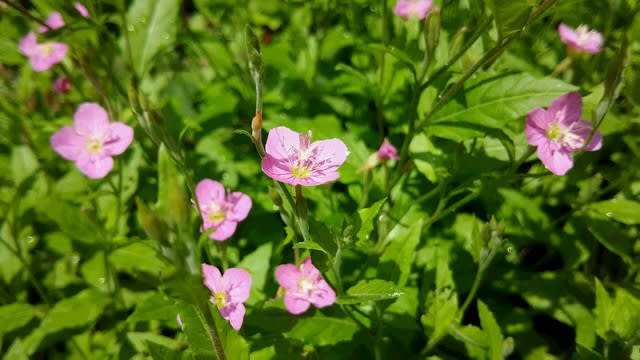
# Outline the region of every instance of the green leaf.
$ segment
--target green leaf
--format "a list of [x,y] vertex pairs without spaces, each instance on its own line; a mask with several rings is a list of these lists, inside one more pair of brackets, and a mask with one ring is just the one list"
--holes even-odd
[[492,313],[486,305],[479,298],[477,301],[478,310],[480,321],[483,331],[485,331],[488,337],[490,360],[503,360],[503,343],[504,339],[500,328]]
[[326,317],[317,311],[312,317],[306,317],[299,320],[292,330],[285,334],[286,337],[301,341],[306,344],[321,346],[335,345],[335,344],[346,341],[351,341],[358,330],[358,326],[350,320],[341,318]]
[[162,320],[167,321],[176,321],[176,317],[178,313],[175,305],[175,301],[160,293],[155,293],[138,303],[134,311],[127,319],[128,322],[134,323],[140,321]]
[[383,199],[378,201],[372,205],[370,207],[358,210],[357,214],[359,218],[360,223],[360,227],[357,233],[357,237],[358,241],[366,241],[369,237],[373,229],[374,225],[374,220],[380,209],[386,200],[387,199]]
[[252,288],[262,290],[266,281],[267,275],[269,272],[269,267],[272,250],[272,246],[270,242],[262,245],[250,254],[244,257],[241,262],[236,265],[236,267],[242,268],[248,271],[252,277]]
[[640,224],[640,202],[621,198],[617,199],[612,199],[589,204],[587,208],[592,211],[612,219],[628,225],[633,225]]
[[167,222],[180,226],[188,225],[190,208],[186,194],[185,195],[184,181],[178,169],[165,146],[161,145],[158,152],[158,194],[156,208],[163,213]]
[[113,251],[109,256],[110,262],[118,269],[129,271],[135,270],[160,275],[168,275],[173,271],[173,267],[168,264],[159,256],[157,252],[149,243],[140,241],[119,248]]
[[212,359],[216,358],[212,337],[210,337],[206,327],[206,321],[202,312],[197,306],[182,302],[177,303],[177,310],[183,325],[182,327],[188,343],[191,350],[197,359]]
[[83,262],[80,268],[80,272],[87,283],[91,286],[95,288],[104,292],[108,292],[108,288],[106,280],[107,276],[107,272],[105,267],[105,263],[104,252],[98,251],[90,258],[87,261]]
[[600,243],[613,253],[619,256],[628,264],[634,264],[633,260],[630,255],[633,253],[633,239],[621,228],[619,224],[606,220],[591,217],[587,217],[586,220],[588,229],[595,238]]
[[391,231],[388,235],[386,241],[390,241],[390,245],[385,250],[379,260],[378,273],[378,277],[394,281],[398,286],[403,287],[408,280],[415,255],[415,251],[420,239],[424,220],[420,219],[411,223],[399,222]]
[[532,8],[530,0],[487,0],[487,4],[491,10],[497,26],[500,40],[501,41],[506,37],[517,32],[521,31],[528,20],[529,14]]
[[16,187],[36,172],[39,166],[38,160],[32,150],[27,145],[22,145],[13,147],[11,153],[11,167],[14,184]]
[[42,209],[44,213],[57,223],[61,230],[67,235],[75,240],[84,243],[99,243],[104,239],[102,234],[105,233],[92,216],[91,218],[88,213],[77,207],[60,200],[52,198],[48,198],[43,201],[42,205]]
[[127,14],[127,21],[128,25],[127,34],[129,38],[131,55],[135,71],[137,75],[142,76],[150,69],[152,61],[158,52],[168,47],[172,44],[177,27],[177,17],[179,12],[180,4],[180,0],[136,0],[130,8]]
[[[487,128],[500,129],[514,120],[520,121],[530,110],[536,107],[546,107],[554,99],[570,91],[576,90],[575,86],[553,78],[536,78],[527,74],[500,74],[491,76],[481,76],[467,84],[464,92],[458,100],[449,102],[433,115],[430,125],[425,131],[429,134],[459,140],[459,137],[470,138],[484,134]],[[455,131],[448,130],[447,126],[456,126]],[[461,130],[465,130],[465,134],[456,134]],[[522,125],[518,124],[517,128],[522,129]]]
[[1,335],[22,327],[31,321],[38,313],[37,308],[30,304],[24,303],[14,303],[6,305],[0,307],[0,335]]
[[339,304],[354,304],[372,301],[377,301],[395,299],[403,295],[403,291],[390,282],[378,279],[370,280],[369,281],[363,280],[347,290],[347,295],[340,296],[337,301]]
[[426,301],[428,305],[426,306],[427,310],[425,314],[421,316],[421,321],[425,329],[426,333],[429,337],[428,346],[432,346],[449,333],[450,328],[455,321],[458,310],[458,301],[457,294],[448,287],[443,289],[438,289],[434,292],[430,293]]
[[147,339],[146,344],[147,348],[153,360],[177,360],[182,358],[181,353],[176,350],[162,344],[157,343]]

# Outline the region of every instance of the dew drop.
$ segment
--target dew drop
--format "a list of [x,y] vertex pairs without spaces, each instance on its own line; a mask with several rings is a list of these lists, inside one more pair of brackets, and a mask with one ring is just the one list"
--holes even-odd
[[146,24],[147,20],[147,18],[145,17],[141,17],[139,20],[140,23],[145,24]]
[[165,33],[163,37],[165,39],[163,40],[168,40],[170,39],[170,35],[167,33]]
[[612,212],[606,212],[605,216],[606,215],[609,219],[610,218],[613,216]]
[[72,255],[70,259],[73,264],[78,264],[80,260],[80,257],[77,255]]
[[30,244],[34,241],[34,237],[32,236],[27,236],[25,239],[28,244]]
[[105,283],[105,279],[104,277],[100,277],[99,279],[98,277],[98,281],[100,284],[104,284]]
[[128,25],[127,29],[129,32],[133,32],[135,29],[133,25]]
[[508,247],[507,250],[507,252],[510,254],[514,252],[512,251],[514,251],[512,247]]

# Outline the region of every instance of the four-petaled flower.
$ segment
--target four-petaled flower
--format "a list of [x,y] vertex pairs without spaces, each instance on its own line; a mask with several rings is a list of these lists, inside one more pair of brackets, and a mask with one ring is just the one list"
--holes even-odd
[[209,236],[212,239],[219,241],[224,241],[233,235],[236,229],[238,223],[246,218],[252,206],[251,198],[245,194],[240,192],[236,192],[226,193],[223,185],[216,181],[209,179],[203,179],[197,184],[195,193],[202,217],[203,221],[201,231],[205,231],[209,229],[214,228]]
[[39,72],[44,71],[56,64],[62,61],[67,52],[68,48],[66,44],[59,42],[44,42],[38,45],[35,33],[30,32],[20,40],[19,45],[20,50],[25,56],[29,57],[31,65],[34,71]]
[[74,122],[73,127],[64,126],[51,137],[51,144],[54,150],[66,159],[74,161],[79,170],[89,178],[97,179],[105,177],[111,170],[113,166],[113,157],[123,153],[133,140],[133,128],[121,122],[110,122],[106,111],[99,105],[95,103],[82,103],[77,109],[74,115]]
[[383,142],[380,147],[376,154],[378,159],[378,160],[382,161],[393,160],[398,160],[400,159],[398,155],[397,149],[389,142],[387,138],[384,138]]
[[263,172],[272,179],[292,185],[315,186],[333,181],[339,178],[338,168],[344,163],[349,152],[345,144],[340,139],[330,139],[311,142],[311,131],[306,135],[302,135],[285,127],[276,127],[269,132],[266,144],[266,153],[261,164]]
[[232,327],[237,331],[241,328],[246,310],[243,303],[247,300],[249,296],[252,279],[250,275],[246,270],[238,268],[229,268],[221,275],[220,270],[214,266],[206,264],[202,264],[202,270],[204,277],[204,284],[212,293],[210,300],[218,309],[221,315],[225,320],[229,320]]
[[577,92],[570,92],[554,100],[547,110],[536,108],[529,112],[525,126],[525,130],[529,145],[537,146],[537,155],[547,169],[557,175],[564,175],[573,167],[572,153],[583,150],[590,151],[596,151],[602,147],[602,135],[596,131],[590,142],[586,144],[592,128],[590,123],[581,119],[582,107],[582,98]]
[[558,29],[559,35],[562,41],[572,50],[578,53],[586,53],[595,54],[602,51],[603,38],[601,34],[595,30],[591,30],[585,25],[580,25],[575,30],[560,22]]
[[395,15],[399,16],[406,19],[416,18],[420,19],[424,19],[428,13],[431,9],[432,5],[432,0],[397,0],[396,6],[393,11]]
[[336,295],[334,291],[324,279],[318,269],[313,265],[310,257],[307,257],[299,267],[292,264],[284,264],[277,267],[275,274],[279,285],[285,290],[284,299],[285,306],[290,313],[295,314],[300,314],[306,311],[312,303],[316,307],[320,308],[332,305],[336,299]]

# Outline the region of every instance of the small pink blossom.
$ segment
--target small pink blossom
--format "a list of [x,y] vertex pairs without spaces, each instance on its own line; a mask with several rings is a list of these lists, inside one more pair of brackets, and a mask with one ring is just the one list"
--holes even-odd
[[45,42],[38,45],[35,33],[30,32],[20,40],[19,45],[20,50],[25,56],[29,57],[31,65],[34,71],[39,72],[45,71],[54,65],[61,62],[68,51],[68,47],[66,44],[59,42]]
[[594,30],[590,30],[586,25],[581,25],[575,30],[562,23],[560,23],[558,30],[561,40],[572,50],[579,53],[586,53],[595,54],[601,52],[602,50],[603,39],[602,34]]
[[78,169],[89,178],[96,179],[105,177],[111,170],[113,166],[113,157],[121,154],[126,150],[133,140],[133,128],[121,122],[110,122],[106,111],[99,105],[95,103],[82,103],[77,109],[74,115],[74,122],[73,127],[64,126],[51,137],[51,144],[54,150],[64,158],[75,162]]
[[68,77],[64,76],[62,76],[56,80],[53,85],[53,90],[59,93],[61,93],[66,94],[70,92],[71,88],[71,81]]
[[64,20],[62,16],[59,12],[52,12],[46,20],[45,23],[48,26],[41,25],[38,30],[39,33],[43,33],[47,32],[50,28],[54,30],[60,29],[61,28],[65,26]]
[[202,270],[204,277],[204,285],[211,291],[212,295],[210,298],[211,303],[215,304],[223,318],[230,321],[231,326],[237,331],[241,328],[246,310],[243,303],[249,298],[252,279],[250,275],[246,270],[238,268],[229,268],[221,275],[220,270],[214,266],[206,264],[202,264]]
[[557,175],[563,176],[573,167],[573,160],[572,153],[583,150],[590,151],[595,151],[600,149],[602,145],[602,135],[596,131],[588,145],[586,143],[592,127],[590,123],[581,119],[582,107],[582,97],[576,92],[570,92],[554,100],[547,110],[540,108],[536,108],[529,112],[525,126],[525,131],[529,144],[537,147],[537,153],[539,158],[548,170]]
[[285,306],[289,312],[296,315],[307,311],[311,304],[318,308],[326,307],[335,303],[336,299],[336,295],[334,291],[324,279],[318,269],[313,265],[310,257],[307,257],[299,267],[292,264],[284,264],[277,267],[275,274],[279,285],[285,290],[284,301]]
[[205,231],[212,228],[216,229],[208,236],[212,239],[219,241],[223,241],[231,237],[235,232],[238,223],[246,218],[252,206],[252,201],[250,197],[243,193],[239,192],[226,193],[223,185],[216,181],[209,179],[203,179],[196,186],[196,195],[203,221],[201,231]]
[[385,138],[381,146],[377,152],[377,156],[378,160],[382,161],[393,160],[398,160],[400,159],[398,155],[397,149],[389,142],[387,138]]
[[81,15],[82,16],[86,18],[89,17],[89,13],[86,7],[82,4],[78,2],[75,2],[74,5],[75,8]]
[[399,16],[406,19],[416,18],[420,19],[424,19],[428,13],[431,9],[432,5],[432,0],[397,0],[396,6],[393,11],[395,15]]
[[340,139],[330,139],[311,142],[311,131],[306,135],[302,135],[285,127],[276,127],[269,132],[266,144],[266,154],[262,161],[262,169],[265,174],[275,180],[292,185],[315,186],[333,181],[339,178],[338,168],[344,163],[349,152],[345,144]]

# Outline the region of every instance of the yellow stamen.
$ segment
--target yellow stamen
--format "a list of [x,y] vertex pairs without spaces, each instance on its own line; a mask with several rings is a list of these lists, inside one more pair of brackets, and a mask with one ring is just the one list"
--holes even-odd
[[211,211],[208,216],[209,220],[214,223],[218,223],[224,220],[225,216],[225,213],[221,211],[217,210],[213,211]]
[[558,141],[560,138],[562,134],[562,130],[560,126],[556,123],[557,124],[553,124],[546,129],[546,135],[548,139],[554,141]]
[[311,171],[307,168],[302,166],[297,166],[297,165],[292,167],[291,172],[294,177],[302,179],[309,177]]
[[303,293],[307,293],[309,291],[313,288],[313,282],[310,280],[304,277],[303,277],[299,280],[298,284],[298,288],[299,292]]
[[85,149],[91,153],[96,153],[100,151],[102,147],[102,143],[103,142],[98,139],[92,138],[85,142]]
[[214,294],[212,298],[213,302],[216,306],[219,309],[224,308],[222,307],[226,306],[226,294],[223,292],[214,293]]

